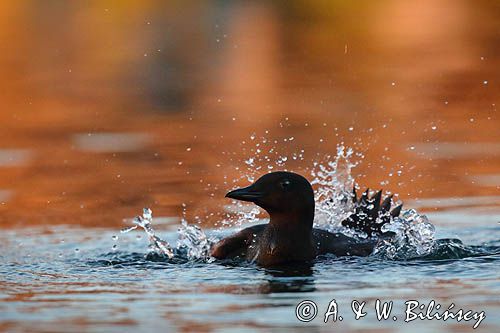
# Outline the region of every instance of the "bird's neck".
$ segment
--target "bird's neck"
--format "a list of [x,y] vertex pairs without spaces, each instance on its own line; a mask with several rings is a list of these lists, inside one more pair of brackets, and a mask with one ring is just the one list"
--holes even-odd
[[303,216],[295,219],[289,216],[277,215],[273,214],[262,236],[265,241],[259,243],[259,248],[261,255],[260,260],[266,262],[277,263],[281,261],[285,258],[290,261],[299,260],[299,261],[313,259],[315,250],[312,233],[312,225],[313,215],[309,216]]
[[270,214],[270,225],[272,225],[279,229],[284,229],[290,232],[294,232],[309,233],[312,231],[314,216],[314,211],[298,213],[289,214],[291,213],[277,213],[275,212]]

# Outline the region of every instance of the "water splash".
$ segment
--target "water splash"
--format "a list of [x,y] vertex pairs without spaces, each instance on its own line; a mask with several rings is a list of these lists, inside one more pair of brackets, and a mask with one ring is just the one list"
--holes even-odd
[[151,209],[144,207],[142,216],[138,216],[133,219],[134,226],[128,227],[121,230],[122,233],[127,233],[140,227],[145,231],[148,236],[150,244],[149,245],[149,252],[162,256],[164,256],[170,259],[174,257],[174,252],[172,248],[168,242],[164,240],[157,236],[152,226],[152,222],[153,218]]
[[432,253],[435,248],[435,227],[429,221],[425,215],[419,215],[415,209],[410,209],[403,212],[401,217],[396,217],[390,223],[383,226],[381,231],[385,232],[389,231],[395,233],[395,236],[381,241],[375,249],[374,254],[391,259],[409,259],[426,256]]
[[182,218],[181,226],[178,230],[178,234],[179,238],[177,242],[177,250],[185,250],[188,259],[200,259],[209,258],[210,249],[212,244],[217,240],[213,239],[209,239],[203,230],[199,226],[191,224],[192,225],[188,224],[186,220]]
[[336,230],[341,227],[340,223],[351,214],[354,208],[352,201],[352,190],[354,183],[354,179],[352,175],[352,170],[358,163],[352,161],[353,154],[353,150],[342,146],[338,146],[336,155],[332,161],[330,156],[326,156],[326,163],[314,163],[314,167],[311,173],[313,179],[310,184],[318,186],[315,192],[315,200],[316,204],[314,226],[331,231]]
[[[352,189],[356,184],[352,174],[352,169],[358,165],[360,161],[353,161],[354,155],[352,149],[338,146],[336,155],[332,161],[328,156],[326,163],[315,163],[312,173],[313,179],[312,184],[317,186],[315,193],[316,209],[314,225],[315,227],[333,232],[340,232],[348,236],[364,240],[369,236],[364,233],[341,226],[341,222],[354,212],[355,206],[352,200]],[[384,219],[390,221],[382,226],[382,232],[393,232],[395,236],[382,238],[375,250],[374,255],[396,260],[407,259],[426,256],[432,253],[436,248],[434,235],[435,229],[425,215],[420,215],[415,209],[403,210],[399,217],[392,218],[389,212],[379,216],[374,223],[381,223]],[[369,199],[365,205],[374,205]]]
[[158,236],[152,226],[153,221],[152,210],[144,207],[142,216],[137,216],[132,221],[135,225],[121,229],[121,233],[127,233],[140,227],[145,231],[148,236],[149,242],[149,254],[151,254],[171,259],[177,256],[183,256],[190,260],[199,259],[210,259],[209,252],[212,244],[217,240],[215,237],[209,238],[199,226],[188,224],[186,220],[182,219],[181,225],[178,230],[178,236],[177,247],[174,249],[169,243]]

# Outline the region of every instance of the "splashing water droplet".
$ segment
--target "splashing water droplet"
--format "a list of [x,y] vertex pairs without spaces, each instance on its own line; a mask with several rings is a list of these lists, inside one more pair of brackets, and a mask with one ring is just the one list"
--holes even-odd
[[352,189],[354,181],[350,171],[358,164],[350,161],[353,153],[352,149],[347,149],[343,146],[337,146],[337,155],[333,161],[330,160],[330,156],[326,156],[327,162],[317,164],[311,173],[313,179],[311,183],[319,186],[315,192],[316,209],[314,222],[315,226],[330,230],[340,227],[340,222],[346,218],[351,213],[352,205],[350,198],[352,197]]
[[152,219],[152,213],[151,209],[147,208],[144,208],[143,211],[143,219],[148,220],[150,223]]
[[174,252],[172,248],[169,243],[163,240],[156,235],[154,230],[151,225],[152,223],[152,211],[148,208],[143,208],[143,216],[138,216],[133,219],[133,223],[137,226],[122,229],[122,232],[128,232],[135,229],[135,228],[140,227],[145,231],[148,236],[150,242],[149,247],[150,252],[163,256],[165,256],[169,258],[173,258]]
[[191,225],[186,222],[183,218],[180,229],[179,227],[178,232],[179,237],[177,247],[179,249],[183,249],[187,250],[187,255],[188,259],[194,259],[207,258],[209,254],[211,243],[206,235],[201,228],[196,225]]
[[419,257],[430,254],[434,248],[435,244],[435,227],[429,221],[425,215],[419,215],[415,209],[410,209],[403,212],[401,217],[394,218],[392,222],[383,226],[382,229],[383,232],[394,232],[396,236],[381,241],[375,250],[375,254],[391,259],[409,259]]
[[127,233],[133,230],[137,229],[138,226],[136,225],[134,226],[126,227],[121,229],[120,232],[123,233]]

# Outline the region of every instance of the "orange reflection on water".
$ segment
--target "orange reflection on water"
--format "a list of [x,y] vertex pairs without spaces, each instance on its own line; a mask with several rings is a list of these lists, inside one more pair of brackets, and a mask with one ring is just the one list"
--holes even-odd
[[0,10],[0,54],[2,105],[0,119],[3,125],[0,150],[0,223],[4,226],[47,223],[117,226],[123,218],[138,214],[143,206],[151,206],[156,215],[182,215],[182,203],[186,203],[188,217],[201,216],[203,221],[214,222],[222,212],[225,191],[245,183],[246,159],[255,155],[255,145],[250,136],[266,137],[265,152],[276,170],[275,160],[281,155],[290,157],[304,149],[304,160],[287,159],[286,168],[307,174],[313,163],[334,152],[341,141],[366,155],[362,164],[354,170],[359,184],[373,188],[383,187],[399,194],[402,200],[431,197],[498,195],[500,167],[500,135],[497,109],[498,89],[498,19],[494,13],[495,1],[455,2],[442,0],[405,3],[395,1],[346,3],[334,1],[280,3],[271,5],[264,2],[228,3],[136,2],[132,1],[80,3],[76,2],[2,2]]

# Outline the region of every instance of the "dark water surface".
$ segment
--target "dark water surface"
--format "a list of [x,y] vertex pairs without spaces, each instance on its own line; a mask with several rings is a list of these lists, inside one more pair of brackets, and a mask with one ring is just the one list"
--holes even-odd
[[[499,269],[500,225],[500,122],[498,116],[500,64],[500,9],[498,1],[355,1],[299,1],[235,2],[119,1],[106,2],[10,1],[0,2],[0,94],[0,330],[12,332],[123,331],[281,331],[289,329],[318,331],[472,331],[472,322],[417,321],[403,324],[403,301],[412,299],[486,312],[486,318],[476,331],[500,332],[500,274]],[[168,262],[144,257],[148,243],[142,232],[118,233],[144,207],[151,207],[157,217],[154,228],[174,245],[182,216],[208,230],[234,215],[223,195],[234,187],[248,184],[249,178],[277,169],[293,170],[308,176],[317,163],[331,162],[339,142],[354,149],[359,164],[351,171],[360,187],[383,188],[397,194],[407,207],[426,214],[435,226],[438,238],[459,238],[465,245],[444,248],[434,257],[398,261],[379,258],[324,258],[311,266],[282,271],[228,263],[206,263],[200,260]],[[295,317],[295,306],[305,298],[317,302],[321,315],[332,298],[337,299],[344,322],[322,324],[320,315],[311,323],[300,323]],[[398,322],[375,320],[373,306],[376,299],[394,300]],[[352,299],[366,300],[368,316],[356,322],[349,309]]]

